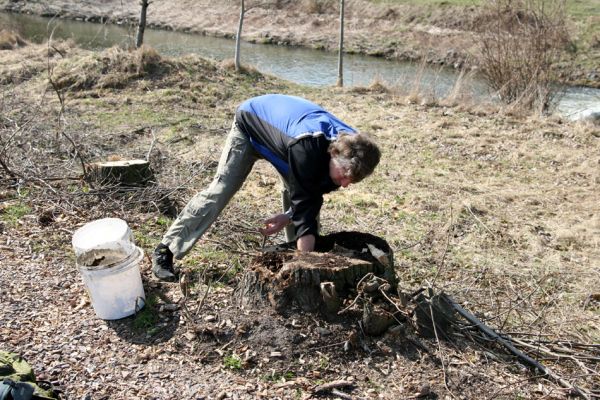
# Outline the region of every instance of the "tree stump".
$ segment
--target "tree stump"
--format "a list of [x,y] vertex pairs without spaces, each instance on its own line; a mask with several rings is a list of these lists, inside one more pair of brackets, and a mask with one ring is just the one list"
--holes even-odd
[[420,294],[416,299],[415,318],[418,333],[424,337],[431,338],[438,337],[444,339],[448,337],[457,322],[457,317],[454,308],[448,303],[443,295],[436,294],[430,289],[427,294]]
[[321,311],[325,314],[336,314],[342,304],[342,300],[356,294],[357,285],[365,275],[370,273],[387,281],[393,291],[398,283],[394,271],[392,252],[388,244],[382,239],[372,235],[358,232],[341,232],[317,238],[316,252],[295,252],[290,243],[269,248],[262,254],[255,258],[241,279],[235,292],[235,297],[242,306],[252,306],[266,301],[281,314],[294,306],[309,312]]
[[91,179],[104,185],[109,184],[128,186],[143,186],[148,184],[154,180],[154,175],[151,169],[148,161],[139,159],[125,160],[99,162],[93,163],[88,165]]

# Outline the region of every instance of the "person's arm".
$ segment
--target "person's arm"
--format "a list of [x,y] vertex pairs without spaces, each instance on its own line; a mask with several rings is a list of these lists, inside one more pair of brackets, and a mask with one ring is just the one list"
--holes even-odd
[[320,184],[324,177],[328,175],[328,163],[327,144],[324,139],[304,138],[291,146],[288,155],[290,169],[288,180],[293,211],[292,219],[298,240],[305,236],[311,235],[315,237],[318,233],[317,217],[323,202],[323,194]]
[[297,249],[300,251],[313,251],[315,246],[315,236],[311,234],[304,236],[298,238],[297,243]]

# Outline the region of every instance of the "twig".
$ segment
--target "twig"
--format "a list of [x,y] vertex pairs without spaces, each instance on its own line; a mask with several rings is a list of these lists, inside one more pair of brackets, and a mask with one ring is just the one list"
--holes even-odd
[[503,338],[490,328],[485,325],[469,312],[463,308],[447,295],[443,293],[441,295],[459,314],[465,318],[492,340],[500,344],[519,359],[526,365],[531,368],[538,371],[552,379],[563,387],[569,390],[573,393],[585,399],[590,399],[590,395],[580,388],[567,382],[566,380],[532,358],[523,353],[514,347],[510,340]]
[[236,253],[245,255],[254,256],[260,254],[259,252],[255,251],[246,251],[238,250],[234,248],[228,244],[224,242],[213,239],[205,238],[201,239],[205,242],[209,242],[212,243],[217,244],[225,248],[229,251],[233,253]]
[[197,307],[195,312],[194,317],[197,317],[199,312],[202,308],[207,297],[211,288],[211,286],[210,282],[206,285],[206,289],[202,298]]
[[444,381],[444,385],[446,389],[454,399],[456,397],[450,389],[448,385],[448,379],[446,371],[446,367],[444,363],[441,345],[438,334],[433,309],[431,302],[429,302],[430,319],[431,317],[434,332],[438,349],[438,355],[442,368],[443,377]]
[[396,303],[386,294],[381,285],[379,288],[379,291],[388,302],[392,304],[396,309],[399,312],[403,315],[407,317],[409,317],[410,313],[404,310],[400,309]]
[[312,347],[308,349],[310,350],[319,350],[321,349],[333,347],[342,345],[347,342],[346,341],[345,339],[345,341],[333,343],[326,345],[316,347]]
[[[77,145],[74,141],[65,131],[63,125],[65,106],[64,94],[61,94],[60,90],[57,85],[52,76],[53,74],[53,68],[50,62],[50,52],[48,51],[47,56],[47,66],[48,80],[58,99],[60,104],[60,109],[57,122],[58,124],[59,133],[69,141],[73,148],[76,156],[80,162],[84,178],[85,180],[88,176],[86,164],[81,154]],[[48,49],[50,49],[53,36],[56,26],[52,30],[48,40]]]
[[465,206],[466,208],[476,221],[482,226],[491,234],[494,239],[496,239],[496,235],[477,217],[473,212],[469,206]]
[[436,274],[431,284],[432,287],[435,286],[435,283],[438,278],[443,270],[445,266],[445,259],[449,249],[451,232],[453,228],[452,219],[453,221],[453,216],[452,207],[450,207],[450,223],[448,231],[446,237],[446,245],[440,261],[438,264],[438,266]]
[[[570,354],[563,354],[552,352],[551,350],[544,347],[540,344],[536,346],[531,344],[526,343],[520,340],[515,338],[511,338],[512,341],[524,347],[531,349],[539,354],[549,356],[559,360],[562,359],[569,359],[576,363],[580,367],[584,373],[595,372],[586,366],[576,357]],[[590,357],[591,360],[600,361],[600,358]]]
[[146,155],[146,161],[148,161],[150,160],[150,156],[157,139],[153,129],[150,129],[150,132],[153,138],[148,151]]
[[[350,304],[345,308],[336,314],[340,315],[344,313],[350,309],[358,300],[361,297],[362,293],[359,289],[359,293],[357,295]],[[373,273],[367,273],[369,274],[365,274],[357,284],[356,287],[358,288],[363,281],[368,277],[371,278],[373,275]]]

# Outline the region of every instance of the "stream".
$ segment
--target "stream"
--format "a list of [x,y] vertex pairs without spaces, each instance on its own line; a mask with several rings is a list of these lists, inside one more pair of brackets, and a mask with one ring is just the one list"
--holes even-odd
[[[352,54],[344,54],[344,86],[367,86],[376,80],[390,86],[401,85],[412,89],[418,85],[419,93],[436,98],[443,98],[453,89],[459,76],[458,72],[452,69],[388,60],[376,57]],[[244,64],[252,65],[262,72],[290,81],[311,86],[330,86],[336,84],[338,57],[336,53],[297,47],[257,44],[241,42],[241,59]],[[5,27],[17,32],[25,39],[40,43],[46,41],[52,31],[55,39],[73,39],[82,49],[99,50],[116,45],[124,46],[133,43],[135,36],[135,28],[110,24],[106,25],[79,21],[47,18],[22,14],[0,13],[0,28]],[[219,61],[234,58],[235,40],[163,30],[146,29],[144,42],[165,56],[179,56],[192,53]],[[557,109],[558,113],[570,119],[577,119],[594,112],[600,112],[600,89],[581,87],[567,87]],[[483,80],[469,79],[461,83],[461,90],[466,91],[476,100],[490,99],[490,92]]]

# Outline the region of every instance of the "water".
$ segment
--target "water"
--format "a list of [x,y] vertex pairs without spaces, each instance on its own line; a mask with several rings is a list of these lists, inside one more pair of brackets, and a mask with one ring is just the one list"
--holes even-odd
[[[254,44],[241,42],[241,58],[243,63],[255,66],[261,72],[271,74],[290,81],[311,86],[330,86],[336,84],[338,54],[327,52],[295,47]],[[430,67],[366,56],[346,54],[344,58],[344,86],[366,86],[377,80],[389,85],[400,85],[410,89],[419,81],[419,92],[435,97],[443,97],[451,91],[459,75],[454,70]],[[51,19],[27,15],[0,13],[0,27],[7,27],[18,32],[23,37],[36,42],[45,42],[51,33],[54,39],[72,39],[80,46],[87,49],[98,50],[116,45],[131,45],[135,37],[135,29],[131,27],[98,24],[67,20]],[[177,56],[192,53],[217,60],[230,59],[234,57],[235,42],[230,39],[219,38],[169,31],[147,29],[143,41],[164,55]],[[558,112],[574,119],[591,112],[600,112],[600,89],[571,87],[566,89],[565,94],[558,106]],[[472,93],[473,98],[482,100],[491,97],[484,82],[469,78],[462,86],[462,90]]]

